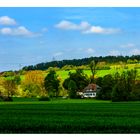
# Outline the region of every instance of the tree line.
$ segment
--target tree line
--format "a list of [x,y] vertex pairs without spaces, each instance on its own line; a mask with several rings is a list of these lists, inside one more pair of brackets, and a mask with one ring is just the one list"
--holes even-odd
[[136,63],[140,61],[140,55],[134,55],[130,56],[104,56],[94,57],[79,59],[68,60],[56,61],[47,62],[41,63],[34,65],[26,66],[21,69],[23,70],[27,70],[25,71],[32,70],[46,70],[50,67],[56,67],[61,68],[67,65],[77,66],[88,65],[93,59],[96,62],[100,62],[113,63],[117,63],[121,62],[128,63]]

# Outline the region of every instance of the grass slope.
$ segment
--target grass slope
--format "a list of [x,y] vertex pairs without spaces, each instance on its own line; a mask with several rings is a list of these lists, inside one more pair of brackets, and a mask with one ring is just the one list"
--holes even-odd
[[57,100],[46,102],[39,102],[35,100],[21,102],[17,98],[15,102],[6,103],[0,102],[0,133],[140,133],[140,102],[114,103],[108,101],[86,100]]

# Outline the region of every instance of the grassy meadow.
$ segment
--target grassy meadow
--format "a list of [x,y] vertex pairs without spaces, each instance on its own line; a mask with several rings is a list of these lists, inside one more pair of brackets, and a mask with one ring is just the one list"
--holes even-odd
[[[97,70],[95,77],[102,77],[108,74],[112,74],[112,75],[116,73],[117,72],[121,73],[121,72],[125,70],[119,66],[117,66],[121,68],[117,69],[116,70],[115,66],[110,66],[112,67],[108,70]],[[68,70],[70,71],[63,70],[59,70],[55,72],[58,74],[56,75],[59,75],[62,79],[63,80],[64,80],[69,77],[69,74],[68,76],[69,72],[75,72],[75,70]],[[92,75],[91,70],[84,70],[82,71],[90,77]],[[127,70],[129,70],[134,69],[134,65],[132,64],[127,65],[129,66]],[[138,76],[139,78],[140,74],[140,67],[138,70],[137,68]]]
[[40,102],[35,99],[14,98],[14,102],[10,102],[0,103],[0,133],[58,133],[69,133],[67,134],[76,133],[80,134],[85,133],[99,133],[140,133],[140,102],[129,102],[113,103],[109,101],[98,101],[93,99],[89,100],[83,99],[84,100],[72,99],[58,100],[54,100],[47,102]]

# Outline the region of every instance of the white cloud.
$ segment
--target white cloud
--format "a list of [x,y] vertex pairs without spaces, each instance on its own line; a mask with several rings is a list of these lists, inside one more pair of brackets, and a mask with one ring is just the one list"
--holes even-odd
[[120,55],[120,52],[117,50],[113,50],[109,51],[109,54],[108,55],[112,56],[116,56]]
[[80,24],[76,24],[72,22],[65,20],[62,21],[55,25],[55,27],[63,30],[78,30],[85,34],[112,34],[117,33],[121,31],[120,29],[112,28],[104,28],[100,26],[95,26],[91,25],[87,22],[86,21],[82,21]]
[[88,34],[114,34],[120,32],[120,29],[108,28],[104,28],[100,26],[92,26],[87,30],[83,31],[83,33]]
[[54,56],[60,56],[64,53],[62,52],[57,52],[52,55]]
[[140,55],[140,49],[134,48],[136,49],[132,49],[130,52],[131,55]]
[[136,46],[134,43],[129,43],[127,44],[122,45],[119,47],[124,48],[132,48]]
[[30,36],[34,34],[28,30],[28,29],[23,26],[21,26],[19,27],[14,29],[13,32],[14,35],[17,35]]
[[59,23],[55,25],[55,27],[60,29],[67,30],[84,30],[90,27],[90,24],[89,23],[84,21],[79,24],[77,24],[64,20]]
[[3,35],[19,36],[33,37],[34,36],[39,35],[39,34],[34,33],[30,31],[25,27],[23,26],[18,26],[20,27],[12,28],[7,27],[0,29],[0,34]]
[[12,33],[12,29],[10,28],[2,28],[0,31],[0,33],[4,35],[11,34]]
[[55,26],[56,28],[68,30],[75,29],[77,28],[77,24],[76,26],[74,23],[67,21],[64,20],[62,21],[56,25]]
[[0,19],[0,24],[3,25],[16,25],[17,24],[15,20],[14,19],[7,16],[1,16]]
[[91,54],[95,52],[95,50],[91,48],[89,48],[85,51],[89,54]]

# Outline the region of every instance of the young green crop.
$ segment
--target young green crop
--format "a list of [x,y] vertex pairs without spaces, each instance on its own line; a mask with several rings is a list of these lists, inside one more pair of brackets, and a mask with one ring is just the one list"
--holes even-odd
[[94,133],[140,133],[140,120],[139,122],[140,114],[140,102],[135,102],[113,103],[109,101],[85,100],[87,99],[72,100],[69,99],[65,100],[56,100],[45,102],[31,101],[6,103],[0,102],[0,133],[83,133],[81,134],[89,133],[93,134]]

